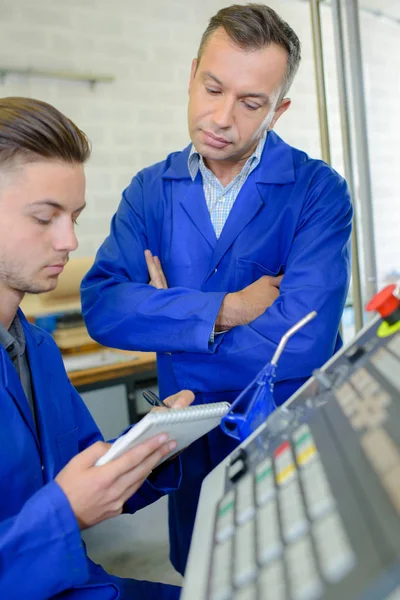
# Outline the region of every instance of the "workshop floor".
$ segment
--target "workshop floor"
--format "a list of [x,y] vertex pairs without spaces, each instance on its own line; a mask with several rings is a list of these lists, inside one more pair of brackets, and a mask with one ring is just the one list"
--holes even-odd
[[169,560],[169,549],[167,515],[167,499],[163,498],[157,502],[134,515],[123,515],[100,524],[84,532],[83,538],[87,545],[88,553],[92,560],[100,564],[110,573],[120,576],[153,581],[159,581],[172,584],[182,585],[182,578],[174,569]]

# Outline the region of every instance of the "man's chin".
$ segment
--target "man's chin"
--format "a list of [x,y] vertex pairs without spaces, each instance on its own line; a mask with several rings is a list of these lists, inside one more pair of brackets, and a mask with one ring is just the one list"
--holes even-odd
[[232,148],[231,146],[221,149],[213,148],[207,145],[202,145],[199,152],[203,158],[203,159],[207,160],[218,161],[230,161],[232,158]]
[[54,276],[41,281],[39,280],[27,283],[24,290],[20,290],[26,293],[35,294],[39,294],[49,292],[55,289],[58,281],[58,277]]

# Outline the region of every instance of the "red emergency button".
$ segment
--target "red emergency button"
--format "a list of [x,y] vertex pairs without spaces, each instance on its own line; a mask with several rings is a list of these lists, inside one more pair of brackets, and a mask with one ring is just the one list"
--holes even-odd
[[376,294],[370,301],[366,306],[366,311],[376,311],[385,319],[400,310],[400,299],[394,295],[394,291],[396,287],[395,283],[386,287]]

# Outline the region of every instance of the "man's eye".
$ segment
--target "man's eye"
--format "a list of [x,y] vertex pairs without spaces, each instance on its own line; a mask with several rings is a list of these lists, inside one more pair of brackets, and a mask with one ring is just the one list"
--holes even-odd
[[206,87],[206,91],[210,94],[212,95],[216,95],[220,93],[220,90],[213,88]]
[[245,107],[249,110],[254,111],[260,108],[260,106],[258,105],[253,104],[246,102],[244,102]]
[[41,219],[37,217],[34,217],[37,223],[41,225],[46,225],[50,224],[51,220],[52,219]]

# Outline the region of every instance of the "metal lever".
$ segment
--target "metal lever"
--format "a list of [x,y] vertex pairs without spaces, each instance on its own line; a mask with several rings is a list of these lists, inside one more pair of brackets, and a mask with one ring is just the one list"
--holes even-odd
[[273,384],[275,377],[277,363],[290,337],[315,317],[317,313],[314,311],[304,317],[283,335],[271,361],[266,364],[247,387],[239,395],[232,404],[230,411],[221,419],[221,429],[228,435],[242,442],[261,425],[263,424],[276,407],[273,395]]
[[272,365],[276,366],[281,355],[290,337],[291,337],[300,329],[310,321],[317,315],[317,311],[313,311],[309,313],[299,321],[283,335],[275,352],[271,361]]

